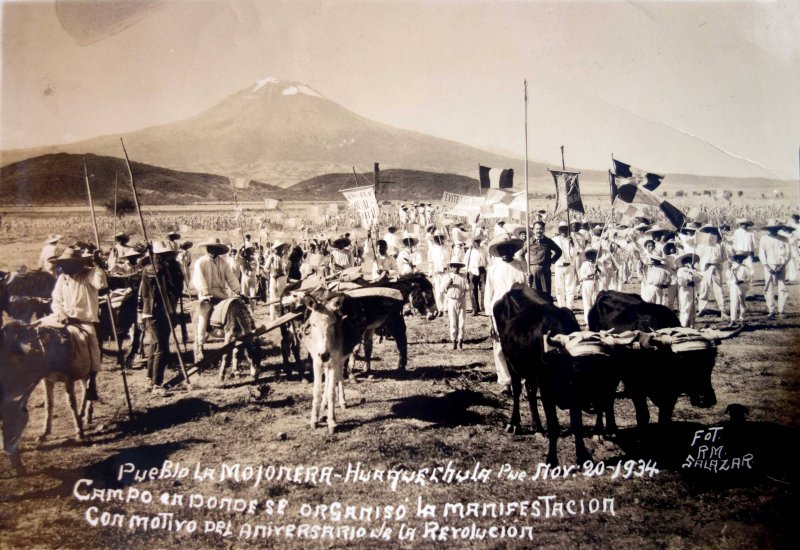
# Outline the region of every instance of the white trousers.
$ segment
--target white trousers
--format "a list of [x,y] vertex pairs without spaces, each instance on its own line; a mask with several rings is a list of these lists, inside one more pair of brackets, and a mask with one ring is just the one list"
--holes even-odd
[[449,321],[451,342],[455,342],[462,341],[464,337],[464,332],[466,304],[466,296],[460,300],[446,298],[446,305]]
[[678,295],[679,319],[682,327],[693,327],[696,315],[695,288],[693,287],[678,287]]
[[558,307],[565,307],[572,309],[574,302],[577,281],[577,277],[575,269],[572,265],[566,266],[560,266],[556,265],[554,269],[555,271],[555,290]]

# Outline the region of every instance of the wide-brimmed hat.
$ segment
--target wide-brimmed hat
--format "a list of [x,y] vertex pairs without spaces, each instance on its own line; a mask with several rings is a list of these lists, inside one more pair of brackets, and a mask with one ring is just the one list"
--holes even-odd
[[152,243],[152,250],[153,254],[161,255],[176,254],[176,251],[162,240],[154,240]]
[[225,244],[221,242],[219,238],[211,238],[198,244],[198,249],[209,251],[209,249],[217,250],[217,254],[225,254],[229,252],[230,248]]
[[754,222],[746,218],[740,218],[736,220],[736,224],[739,225],[744,225],[749,227],[754,225]]
[[122,259],[134,259],[139,257],[143,255],[143,253],[138,251],[134,248],[127,248],[124,253],[119,257]]
[[345,237],[341,237],[336,239],[332,242],[332,245],[336,248],[341,250],[351,245],[351,241],[349,238]]
[[592,248],[588,248],[583,251],[582,255],[585,259],[589,259],[593,261],[597,259],[598,251]]
[[173,236],[176,240],[177,239],[181,238],[181,234],[176,231],[169,231],[166,236],[171,239]]
[[190,241],[186,241],[180,245],[180,248],[183,250],[187,250],[193,247],[193,243]]
[[523,240],[512,236],[507,233],[501,233],[492,239],[489,244],[489,253],[493,256],[499,256],[498,248],[505,246],[514,248],[514,252],[516,252],[524,246]]
[[654,235],[662,235],[670,231],[670,230],[661,227],[657,224],[652,226],[644,232],[647,234]]
[[419,243],[419,239],[413,236],[407,232],[404,232],[401,242],[404,246],[411,247],[417,246]]
[[[272,250],[277,250],[282,247],[287,246],[289,244],[279,239],[277,239],[277,240],[273,242],[270,248]],[[349,241],[348,239],[348,243],[349,245]]]
[[638,231],[645,231],[645,232],[651,228],[651,226],[645,223],[641,222],[635,226],[634,229]]
[[747,252],[735,252],[730,256],[734,259],[738,259],[739,261],[743,261],[749,257],[751,253]]
[[462,261],[457,260],[453,260],[448,263],[449,267],[458,267],[462,268],[466,266],[465,265]]
[[560,221],[558,225],[558,227],[559,229],[564,228],[569,228],[569,224],[565,221]]
[[91,254],[85,255],[81,249],[72,247],[67,247],[60,255],[51,257],[47,261],[55,266],[64,265],[83,265],[87,266],[91,265],[93,261],[93,257]]
[[772,229],[793,229],[786,225],[776,218],[771,218],[767,222],[761,229],[765,230]]
[[62,236],[63,235],[57,234],[51,234],[45,239],[44,244],[53,244],[61,240]]
[[699,262],[699,256],[692,252],[684,252],[676,257],[675,259],[677,262],[683,264],[686,259],[691,258],[691,263],[695,263]]
[[120,232],[114,235],[114,239],[115,241],[122,240],[129,240],[130,236],[124,232]]
[[438,230],[433,234],[432,239],[439,244],[442,244],[446,241],[447,237],[442,231]]
[[527,236],[527,231],[525,227],[524,226],[521,226],[513,228],[512,233],[513,236],[519,239],[523,239],[524,240]]
[[[665,252],[667,248],[672,247],[676,252],[677,250],[677,245],[675,241],[674,240],[670,240],[663,244],[662,252]],[[664,253],[664,256],[668,254]]]
[[713,234],[721,238],[721,235],[719,229],[715,226],[709,224],[705,224],[697,230],[701,232]]

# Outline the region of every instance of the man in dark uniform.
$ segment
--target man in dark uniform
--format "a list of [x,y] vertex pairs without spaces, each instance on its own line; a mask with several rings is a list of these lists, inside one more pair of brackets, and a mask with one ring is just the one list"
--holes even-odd
[[545,225],[543,221],[539,220],[533,224],[532,233],[532,239],[529,245],[528,259],[530,266],[530,273],[529,284],[538,291],[544,295],[551,296],[551,264],[558,260],[562,254],[561,248],[551,239],[544,235],[544,231]]

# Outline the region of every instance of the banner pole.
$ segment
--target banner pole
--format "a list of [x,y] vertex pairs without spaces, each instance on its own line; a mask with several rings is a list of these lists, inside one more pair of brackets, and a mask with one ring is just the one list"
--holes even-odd
[[129,158],[122,138],[120,138],[121,143],[131,184],[133,197],[139,219],[143,237],[147,246],[147,253],[155,275],[154,279],[159,296],[167,314],[166,319],[169,327],[172,340],[176,347],[176,353],[180,368],[185,380],[187,388],[192,388],[182,355],[179,341],[177,337],[174,325],[170,316],[170,305],[167,299],[166,293],[156,272],[156,264],[152,248],[152,244],[148,238],[140,204],[138,198]]
[[[121,357],[121,348],[117,331],[113,308],[111,302],[110,289],[108,293],[105,297],[106,304],[108,309],[110,323],[116,346],[116,357],[121,373],[129,418],[133,422],[134,416],[125,367],[124,362]],[[85,180],[92,220],[97,250],[100,251],[100,244],[91,191],[85,160],[83,162]],[[83,417],[86,399],[84,399],[80,414]]]
[[524,103],[525,121],[524,125],[525,143],[525,163],[524,167],[525,189],[525,196],[526,250],[526,267],[528,278],[531,274],[530,259],[531,228],[530,223],[529,191],[528,174],[528,108],[527,80],[524,78]]

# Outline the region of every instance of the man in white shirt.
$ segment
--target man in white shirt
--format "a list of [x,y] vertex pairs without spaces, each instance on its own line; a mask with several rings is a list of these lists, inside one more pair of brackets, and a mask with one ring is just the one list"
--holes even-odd
[[507,361],[503,353],[495,320],[493,314],[493,306],[516,283],[525,284],[527,278],[524,263],[514,259],[514,255],[524,244],[522,240],[505,233],[493,238],[489,245],[489,254],[495,258],[488,269],[484,298],[484,304],[486,309],[492,317],[492,330],[493,352],[499,385],[509,388],[511,381]]
[[439,313],[439,316],[443,316],[446,309],[445,299],[446,295],[446,291],[444,284],[445,272],[448,266],[450,260],[450,256],[444,246],[446,237],[443,232],[437,231],[432,235],[432,242],[429,248],[428,257],[431,277],[434,288],[434,295]]
[[202,358],[208,320],[214,305],[227,298],[238,293],[240,288],[240,282],[236,277],[226,261],[222,256],[228,253],[230,247],[221,243],[219,239],[211,239],[198,245],[198,249],[205,254],[196,260],[193,265],[192,284],[198,293],[196,336],[195,345],[195,363]]
[[697,243],[694,251],[699,257],[699,270],[703,274],[698,293],[698,316],[702,315],[709,302],[709,297],[712,292],[720,312],[720,319],[724,319],[726,315],[722,286],[722,263],[726,260],[726,256],[719,231],[715,227],[707,225],[701,228],[698,232],[707,234],[696,237]]
[[58,323],[65,324],[69,323],[78,326],[86,336],[91,363],[89,383],[87,387],[87,399],[93,400],[97,398],[96,375],[102,367],[99,342],[95,328],[95,323],[99,322],[99,302],[98,291],[108,286],[105,274],[99,267],[99,251],[92,255],[85,255],[77,248],[66,248],[59,257],[49,257],[49,262],[61,270],[52,293],[52,315]]
[[768,310],[768,318],[775,319],[775,297],[776,291],[778,296],[777,312],[779,316],[783,317],[788,295],[788,291],[786,287],[786,267],[791,258],[790,247],[787,239],[777,233],[781,230],[790,229],[776,219],[771,219],[762,229],[769,232],[760,238],[758,256],[764,268],[764,287],[765,299]]
[[562,251],[562,254],[555,263],[555,290],[558,307],[566,307],[572,310],[576,289],[577,279],[576,265],[578,257],[577,248],[575,245],[573,237],[569,235],[569,226],[566,221],[561,221],[558,227],[558,234],[552,239]]
[[737,220],[738,228],[733,232],[731,244],[734,254],[743,255],[747,258],[743,262],[748,268],[752,268],[752,257],[755,253],[756,246],[754,234],[749,229],[754,223],[749,220],[742,218]]

